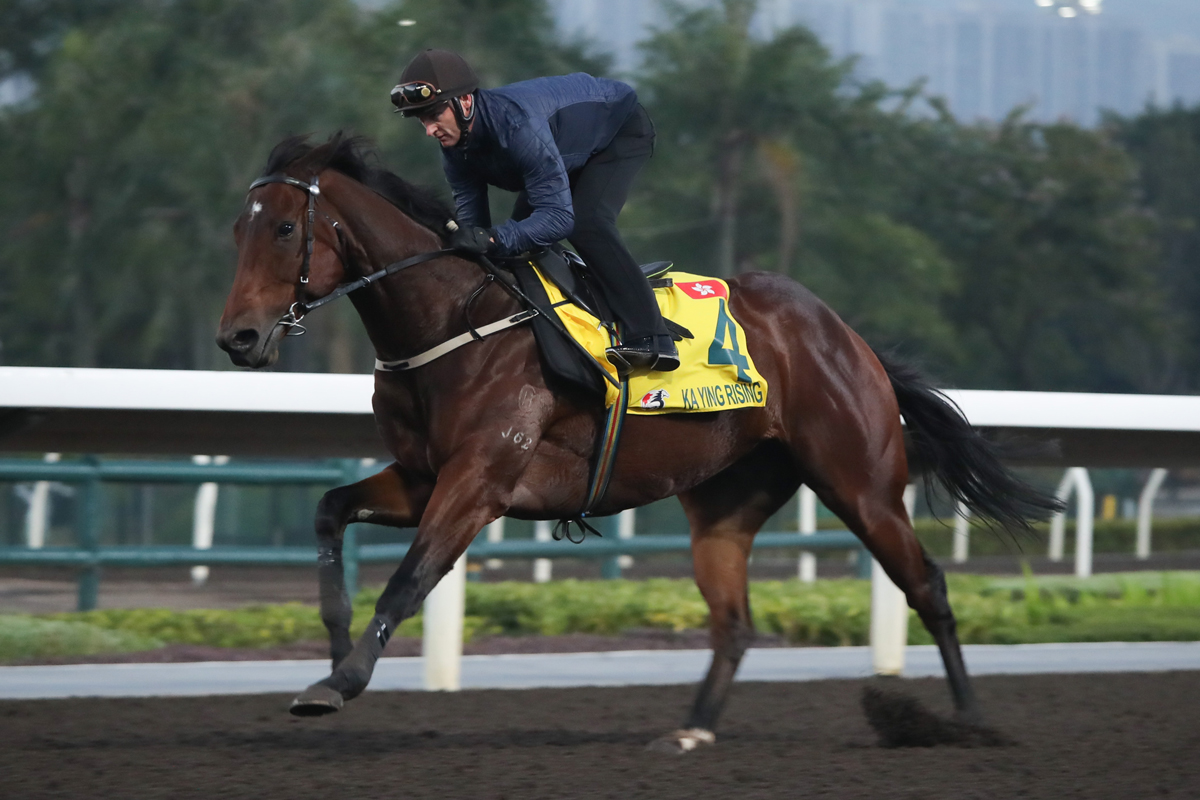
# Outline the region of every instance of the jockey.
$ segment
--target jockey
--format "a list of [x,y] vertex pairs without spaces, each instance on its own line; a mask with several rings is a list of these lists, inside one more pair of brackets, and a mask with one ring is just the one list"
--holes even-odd
[[[526,81],[495,89],[478,89],[478,77],[462,57],[448,50],[426,49],[409,63],[391,94],[392,102],[405,117],[416,117],[442,147],[443,167],[455,198],[458,229],[450,233],[450,246],[468,253],[514,256],[568,239],[591,268],[618,322],[622,341],[606,353],[620,373],[675,370],[679,364],[677,349],[666,327],[649,284],[618,234],[616,221],[636,175],[651,156],[656,132],[630,85],[581,73]],[[488,201],[488,185],[519,193],[510,220],[492,227]]]

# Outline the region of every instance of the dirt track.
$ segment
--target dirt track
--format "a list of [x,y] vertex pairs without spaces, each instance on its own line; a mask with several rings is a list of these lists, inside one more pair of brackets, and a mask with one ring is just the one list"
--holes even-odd
[[[1004,747],[881,749],[859,706],[864,681],[741,685],[736,688],[715,748],[679,757],[646,752],[644,744],[681,718],[693,687],[462,692],[458,694],[369,693],[332,718],[298,719],[287,716],[285,696],[148,700],[0,701],[0,795],[6,798],[63,797],[162,798],[438,798],[808,798],[1097,798],[1200,797],[1200,672],[1159,674],[980,678],[977,685],[992,724],[1016,743]],[[890,682],[942,712],[949,706],[941,680]]]

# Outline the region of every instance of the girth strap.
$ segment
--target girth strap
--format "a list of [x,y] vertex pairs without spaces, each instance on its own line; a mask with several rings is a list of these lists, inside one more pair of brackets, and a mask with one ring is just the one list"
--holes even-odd
[[[553,536],[557,541],[565,538],[574,543],[581,543],[589,533],[598,536],[603,536],[596,528],[586,521],[605,497],[612,475],[628,405],[630,392],[629,379],[620,381],[618,399],[606,410],[603,427],[599,432],[594,460],[591,466],[588,489],[582,512],[577,516],[559,520],[553,531]],[[571,532],[571,525],[576,525],[580,532],[577,539]],[[610,341],[615,345],[618,341],[610,331]]]
[[469,331],[408,359],[386,362],[376,359],[374,368],[378,371],[398,372],[420,367],[464,345],[525,322],[540,314],[536,308],[525,310],[507,318]]

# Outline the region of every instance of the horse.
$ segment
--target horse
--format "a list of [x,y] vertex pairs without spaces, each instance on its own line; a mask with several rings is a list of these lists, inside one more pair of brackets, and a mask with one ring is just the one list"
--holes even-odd
[[[1011,528],[1051,512],[1056,503],[1006,470],[996,447],[973,430],[957,408],[914,369],[878,354],[813,293],[784,275],[752,272],[730,278],[728,308],[745,330],[745,345],[770,389],[765,407],[628,418],[606,493],[594,513],[604,515],[678,496],[689,522],[695,581],[710,610],[711,664],[682,727],[655,742],[680,753],[715,741],[714,729],[740,662],[755,636],[748,597],[747,562],[758,529],[804,484],[854,532],[906,597],[940,648],[957,719],[975,723],[983,718],[963,660],[943,573],[917,541],[902,498],[909,481],[909,452],[977,515]],[[601,399],[546,380],[530,326],[516,325],[412,370],[375,372],[373,410],[380,435],[394,461],[376,475],[325,493],[315,513],[321,616],[330,636],[331,674],[298,694],[289,710],[300,717],[333,713],[364,690],[393,630],[412,615],[485,525],[502,516],[538,520],[578,517],[584,502],[603,412]],[[382,168],[366,140],[338,133],[320,145],[294,136],[274,147],[233,228],[239,259],[216,339],[237,366],[268,367],[305,308],[360,281],[350,296],[380,361],[402,360],[462,334],[475,322],[499,320],[522,311],[520,302],[474,260],[444,249],[442,234],[453,213],[434,196]],[[341,540],[347,523],[364,521],[417,529],[414,541],[378,599],[372,620],[356,643],[350,637],[351,607],[343,579]],[[400,260],[412,267],[364,284],[362,278]]]

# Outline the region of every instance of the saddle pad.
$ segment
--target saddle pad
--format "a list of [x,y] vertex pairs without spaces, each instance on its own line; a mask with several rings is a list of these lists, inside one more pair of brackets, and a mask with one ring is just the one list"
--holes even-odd
[[[766,381],[757,371],[745,346],[744,331],[728,309],[729,287],[723,280],[674,271],[669,274],[673,285],[655,289],[654,293],[663,315],[691,331],[695,337],[677,342],[681,364],[677,370],[666,373],[654,372],[630,379],[628,413],[659,414],[689,412],[704,412],[765,406],[767,392]],[[616,379],[616,370],[605,358],[604,351],[610,344],[608,335],[596,317],[574,305],[533,265],[560,320],[571,334]],[[619,398],[617,389],[606,382],[605,406],[609,407]]]

